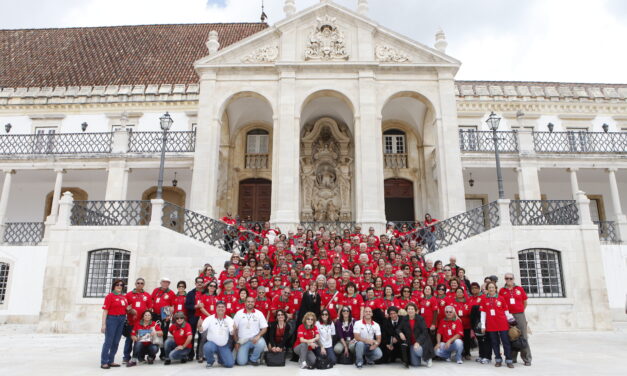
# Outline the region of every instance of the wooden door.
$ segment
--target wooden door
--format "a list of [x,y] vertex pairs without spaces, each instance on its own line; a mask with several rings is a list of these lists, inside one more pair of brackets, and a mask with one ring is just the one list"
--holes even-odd
[[415,221],[414,207],[413,184],[412,182],[404,179],[387,179],[384,183],[385,207],[386,217],[388,221]]
[[267,221],[270,219],[271,203],[271,181],[263,179],[248,179],[240,182],[239,192],[238,213],[241,219],[256,221]]

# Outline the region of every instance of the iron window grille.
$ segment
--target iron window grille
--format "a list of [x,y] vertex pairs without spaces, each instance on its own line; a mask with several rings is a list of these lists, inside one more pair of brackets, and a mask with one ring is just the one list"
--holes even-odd
[[8,263],[0,262],[0,304],[4,303],[7,292],[8,286],[8,281],[9,271],[10,267]]
[[566,296],[565,293],[563,281],[561,257],[560,252],[555,250],[538,248],[539,249],[529,249],[518,252],[521,281],[521,285],[529,297],[540,298],[562,298]]
[[84,292],[84,297],[91,298],[104,297],[111,291],[111,287],[114,280],[121,279],[126,283],[123,292],[125,292],[129,274],[130,252],[119,249],[99,249],[89,252]]

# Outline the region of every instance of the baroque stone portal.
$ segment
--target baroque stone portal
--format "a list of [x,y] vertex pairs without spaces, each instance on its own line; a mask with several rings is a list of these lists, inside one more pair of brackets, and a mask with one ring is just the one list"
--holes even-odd
[[348,129],[344,126],[340,126],[332,118],[322,118],[308,129],[306,128],[302,139],[301,162],[301,182],[302,186],[301,217],[303,221],[331,222],[352,220],[351,177],[352,151]]

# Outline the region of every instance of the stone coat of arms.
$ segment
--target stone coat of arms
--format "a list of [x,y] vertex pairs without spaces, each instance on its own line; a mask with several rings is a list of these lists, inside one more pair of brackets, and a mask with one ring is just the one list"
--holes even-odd
[[314,31],[310,34],[305,52],[305,60],[348,60],[349,56],[346,51],[345,43],[343,34],[338,28],[336,24],[336,18],[328,16],[317,18],[317,24]]

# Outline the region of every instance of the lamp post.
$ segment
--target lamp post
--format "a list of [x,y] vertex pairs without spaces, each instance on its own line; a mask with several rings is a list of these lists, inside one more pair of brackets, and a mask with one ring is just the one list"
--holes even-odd
[[167,138],[167,133],[173,122],[173,120],[167,111],[163,116],[159,118],[160,122],[160,126],[163,132],[162,135],[162,143],[159,174],[156,196],[157,199],[163,199],[163,180],[164,170],[165,154]]
[[503,199],[505,198],[504,194],[503,181],[501,170],[499,152],[498,147],[498,143],[497,130],[501,119],[493,112],[491,113],[486,121],[493,134],[493,139],[495,152],[495,156],[497,175],[497,179],[499,195],[499,199]]

